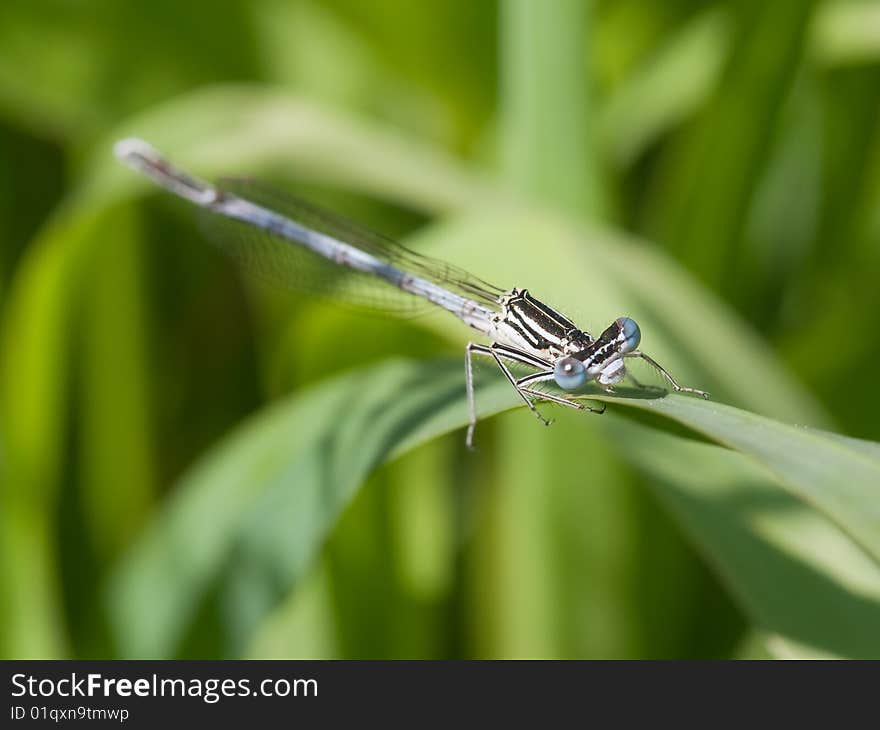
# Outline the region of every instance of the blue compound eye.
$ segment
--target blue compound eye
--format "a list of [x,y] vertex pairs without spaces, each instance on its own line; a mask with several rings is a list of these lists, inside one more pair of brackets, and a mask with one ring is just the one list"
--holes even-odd
[[617,322],[621,329],[623,335],[625,339],[622,348],[622,352],[632,352],[639,346],[641,338],[641,333],[638,324],[631,318],[624,317],[618,319]]
[[556,383],[565,390],[574,390],[583,385],[586,379],[586,369],[583,362],[573,357],[565,357],[558,360],[554,367],[554,378]]

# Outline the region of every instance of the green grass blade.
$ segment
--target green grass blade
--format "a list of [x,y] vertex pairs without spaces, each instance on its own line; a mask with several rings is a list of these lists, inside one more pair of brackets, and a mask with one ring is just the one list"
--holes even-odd
[[511,0],[502,4],[502,102],[501,115],[505,177],[514,187],[535,199],[551,203],[569,211],[596,216],[601,208],[598,159],[595,148],[595,125],[591,94],[591,80],[588,73],[591,3],[583,0],[551,0],[542,4],[524,0]]
[[381,197],[397,200],[417,209],[438,212],[489,204],[500,197],[483,177],[458,165],[447,153],[408,138],[379,124],[333,110],[280,88],[239,85],[223,85],[200,90],[153,108],[139,116],[130,119],[95,146],[93,159],[83,172],[85,182],[77,201],[84,205],[103,205],[154,189],[112,158],[113,142],[130,135],[144,137],[169,156],[199,172],[203,177],[237,174],[273,173],[326,185],[337,185]]
[[[457,364],[392,363],[345,375],[267,410],[229,438],[184,479],[172,499],[114,577],[109,596],[110,611],[123,656],[154,657],[176,655],[195,620],[204,621],[204,603],[209,596],[218,602],[216,620],[233,642],[221,651],[234,656],[249,640],[256,627],[302,579],[340,513],[371,470],[382,461],[466,423],[460,368]],[[619,405],[652,410],[733,447],[762,466],[750,481],[767,486],[779,475],[788,492],[830,518],[867,550],[875,547],[880,530],[867,534],[875,516],[875,490],[880,462],[871,462],[862,451],[849,453],[838,440],[713,403],[677,396],[651,400],[602,397]],[[743,545],[702,523],[699,516],[689,526],[709,552],[731,567]],[[479,394],[486,415],[515,405],[514,395],[498,381]],[[759,601],[760,610],[745,604],[765,626],[786,635],[793,632]],[[861,561],[869,589],[880,594],[880,573],[870,561]],[[767,578],[764,572],[740,564],[735,572],[740,584]],[[832,590],[837,578],[830,570],[822,579],[823,589]],[[798,545],[796,526],[785,528],[788,542]],[[782,561],[773,580],[786,581],[786,563]],[[844,556],[841,571],[851,571],[852,549]],[[752,428],[752,437],[731,438],[731,427],[741,433]],[[817,466],[826,458],[830,468],[821,473]],[[750,600],[758,600],[762,592],[752,587]],[[770,493],[786,498],[787,492],[770,488]]]
[[[234,655],[246,645],[254,628],[303,575],[341,512],[368,474],[416,424],[441,411],[461,391],[460,369],[398,364],[348,376],[272,409],[216,449],[217,458],[208,458],[185,478],[170,502],[121,569],[111,587],[111,611],[123,656],[172,656],[207,592],[219,595],[220,617],[233,643],[221,650]],[[160,582],[164,587],[160,593],[153,590]]]
[[[92,243],[99,216],[83,215],[74,225],[50,227],[18,270],[5,303],[0,330],[0,424],[7,453],[7,466],[2,487],[1,531],[6,542],[1,553],[4,588],[2,612],[6,625],[4,655],[11,657],[60,657],[67,653],[61,610],[55,519],[59,485],[63,477],[66,449],[65,421],[68,415],[70,375],[65,366],[69,356],[74,319],[71,303],[75,298],[82,271],[83,252]],[[21,558],[22,554],[30,556],[26,571]]]
[[[765,630],[764,644],[776,656],[816,657],[825,655],[870,658],[880,654],[880,637],[873,628],[880,620],[880,576],[875,563],[816,511],[767,482],[766,471],[735,453],[628,424],[617,433],[628,444],[623,454],[646,473],[647,480],[753,621]],[[611,431],[618,431],[615,418]]]
[[621,169],[633,163],[640,154],[664,134],[674,129],[700,108],[717,84],[729,41],[729,20],[722,10],[713,9],[700,15],[682,28],[614,91],[602,107],[599,122],[603,148],[610,161]]
[[[145,292],[146,262],[133,211],[122,207],[104,221],[114,238],[112,245],[94,247],[88,266],[89,272],[98,272],[84,296],[82,322],[83,341],[78,351],[82,356],[78,393],[80,399],[76,411],[80,427],[80,471],[84,517],[99,560],[108,561],[135,535],[149,513],[155,494],[155,464],[151,430],[151,381],[146,339],[149,332]],[[125,498],[120,500],[120,489],[124,486]]]
[[684,146],[684,153],[675,166],[676,179],[663,184],[657,206],[669,224],[661,237],[703,282],[735,299],[744,289],[733,284],[749,273],[740,270],[740,241],[749,204],[771,148],[782,103],[799,67],[814,3],[801,0],[781,0],[769,4],[747,0],[735,4],[734,31],[729,58],[716,93],[701,116]]
[[679,395],[673,395],[654,400],[633,399],[630,404],[647,411],[662,414],[710,438],[714,441],[746,455],[768,469],[792,494],[810,504],[830,519],[865,549],[874,560],[880,562],[880,459],[873,452],[878,445],[867,442],[859,445],[856,439],[844,440],[833,434],[810,428],[785,424],[722,404]]

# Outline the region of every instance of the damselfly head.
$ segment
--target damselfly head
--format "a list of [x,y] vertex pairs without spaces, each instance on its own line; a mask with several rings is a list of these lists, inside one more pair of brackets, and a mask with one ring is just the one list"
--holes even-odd
[[588,379],[594,377],[605,370],[611,363],[635,351],[641,341],[640,329],[635,321],[627,317],[622,317],[612,322],[592,344],[583,353],[577,353],[577,357],[584,362]]
[[617,318],[615,323],[619,328],[621,336],[623,341],[619,351],[622,353],[628,353],[633,351],[639,346],[641,338],[641,334],[639,326],[633,319],[627,317]]

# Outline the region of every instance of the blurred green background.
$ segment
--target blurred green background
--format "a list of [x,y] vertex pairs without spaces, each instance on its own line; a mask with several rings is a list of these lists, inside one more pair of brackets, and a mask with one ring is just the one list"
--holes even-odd
[[[734,0],[530,0],[405,2],[401,0],[6,1],[0,4],[0,642],[3,657],[692,658],[880,655],[880,381],[876,378],[880,351],[880,3]],[[544,407],[558,422],[544,430],[521,408],[479,423],[476,454],[463,449],[463,327],[441,315],[404,320],[373,318],[260,285],[202,239],[194,211],[145,185],[112,159],[112,143],[127,134],[144,137],[201,175],[260,174],[505,287],[525,286],[595,333],[624,313],[642,323],[643,347],[686,383],[713,391],[711,404],[612,404],[602,418]],[[482,366],[489,412],[514,406]]]

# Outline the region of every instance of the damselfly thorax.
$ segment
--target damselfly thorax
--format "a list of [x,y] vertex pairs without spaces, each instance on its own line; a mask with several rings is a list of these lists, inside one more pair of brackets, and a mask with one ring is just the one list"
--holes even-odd
[[[490,344],[468,343],[466,350],[466,390],[470,417],[466,443],[470,447],[476,422],[472,360],[474,353],[491,357],[530,410],[545,424],[550,424],[537,410],[535,401],[547,401],[573,408],[600,412],[579,401],[574,393],[590,380],[609,393],[627,374],[625,359],[640,358],[653,365],[674,390],[708,396],[705,392],[681,386],[654,360],[637,349],[642,335],[634,319],[619,317],[596,338],[522,288],[502,289],[457,267],[417,253],[334,214],[251,181],[229,181],[215,186],[178,168],[142,140],[130,139],[116,143],[116,157],[165,189],[212,213],[213,220],[229,224],[216,227],[214,240],[249,269],[279,283],[326,294],[322,264],[351,272],[346,280],[334,282],[333,291],[356,303],[370,304],[380,298],[373,285],[397,292],[408,302],[424,301],[448,311],[487,339]],[[534,371],[516,378],[510,368],[512,362]],[[563,392],[556,395],[536,388],[543,383],[556,384]],[[382,305],[383,311],[396,308]]]
[[500,311],[493,319],[493,329],[488,335],[494,340],[537,356],[551,360],[583,350],[593,342],[592,335],[579,329],[573,322],[560,313],[534,297],[526,289],[513,289],[498,299]]

